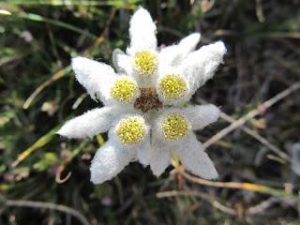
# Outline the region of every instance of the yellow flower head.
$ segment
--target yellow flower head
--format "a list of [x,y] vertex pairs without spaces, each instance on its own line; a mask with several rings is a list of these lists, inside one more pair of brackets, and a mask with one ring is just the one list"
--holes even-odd
[[138,87],[136,82],[128,77],[129,76],[122,76],[116,80],[113,85],[111,89],[111,96],[115,99],[121,102],[125,102],[128,103],[132,101],[132,100],[136,95],[138,91]]
[[191,128],[191,127],[188,121],[181,115],[176,113],[172,113],[165,118],[163,120],[161,123],[161,127],[165,138],[169,140],[176,140],[180,139],[186,135],[187,133]]
[[149,51],[139,51],[141,52],[137,52],[134,58],[134,65],[138,73],[138,75],[145,77],[149,77],[153,75],[155,72],[157,68],[158,61],[157,56],[153,53]]
[[183,79],[180,75],[176,74],[170,74],[166,75],[160,80],[159,85],[159,90],[161,90],[163,96],[168,100],[173,100],[183,96],[187,90],[188,89],[186,80]]
[[116,134],[122,143],[126,145],[131,144],[137,143],[143,139],[146,133],[146,127],[145,122],[143,118],[138,116],[130,116],[120,121],[116,129]]

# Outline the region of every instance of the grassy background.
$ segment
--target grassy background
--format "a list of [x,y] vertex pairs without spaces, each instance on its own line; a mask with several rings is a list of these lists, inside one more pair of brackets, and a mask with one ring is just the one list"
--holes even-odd
[[[168,225],[199,224],[285,224],[294,225],[299,224],[299,178],[293,169],[300,165],[300,150],[291,150],[299,140],[300,112],[299,84],[300,26],[299,1],[244,0],[186,1],[173,0],[141,1],[136,0],[88,1],[2,0],[0,4],[0,137],[0,224],[96,224],[164,224]],[[105,135],[89,140],[76,141],[63,139],[54,134],[56,130],[64,121],[99,105],[91,100],[82,87],[76,82],[69,66],[71,57],[81,55],[110,63],[112,50],[116,48],[125,49],[128,42],[128,22],[133,11],[139,5],[143,5],[150,11],[158,26],[158,39],[160,44],[169,44],[196,30],[202,33],[201,45],[222,39],[228,48],[228,53],[216,76],[197,92],[193,98],[193,103],[210,102],[220,106],[225,114],[219,122],[198,133],[199,140],[204,142],[217,133],[226,134],[221,130],[231,125],[232,131],[219,140],[213,140],[208,150],[220,174],[220,182],[207,182],[188,175],[180,167],[175,170],[170,169],[159,179],[155,178],[148,168],[144,169],[137,163],[132,163],[115,179],[99,186],[93,186],[89,180],[89,163],[96,150],[106,139]],[[230,115],[234,119],[243,118],[237,123],[228,123],[226,115]],[[274,100],[272,107],[263,103],[269,99]],[[282,96],[278,94],[286,90]]]

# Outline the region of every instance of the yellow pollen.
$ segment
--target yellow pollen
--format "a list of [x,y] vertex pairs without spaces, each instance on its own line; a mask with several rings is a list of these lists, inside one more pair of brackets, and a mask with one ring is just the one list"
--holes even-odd
[[146,129],[145,124],[143,119],[137,116],[132,116],[127,118],[120,121],[116,130],[116,133],[118,137],[123,144],[133,144],[138,142],[142,140],[146,132]]
[[153,74],[157,68],[157,58],[155,54],[149,51],[139,51],[141,52],[137,52],[134,59],[134,63],[136,68],[139,75],[146,77],[153,75]]
[[166,75],[160,80],[159,85],[160,90],[161,90],[164,97],[169,100],[176,99],[183,96],[184,94],[187,90],[187,84],[186,82],[180,75],[176,74],[170,74]]
[[162,121],[161,125],[163,133],[166,139],[173,140],[177,140],[181,138],[186,135],[186,134],[190,129],[190,125],[186,119],[181,115],[179,114],[174,113],[169,115]]
[[123,76],[116,80],[111,89],[111,96],[115,99],[121,102],[130,102],[136,94],[138,90],[138,86],[137,86],[136,82],[125,76]]

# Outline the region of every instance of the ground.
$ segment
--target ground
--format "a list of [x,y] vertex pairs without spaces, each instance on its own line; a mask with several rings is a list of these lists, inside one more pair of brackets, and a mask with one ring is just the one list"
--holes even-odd
[[[300,40],[300,2],[296,0],[281,1],[255,0],[180,1],[176,0],[139,1],[135,0],[89,1],[4,0],[0,2],[0,152],[1,156],[0,175],[0,224],[59,224],[162,224],[166,225],[201,224],[272,224],[299,225],[299,183],[300,151],[299,147],[300,107],[300,69],[299,64]],[[216,104],[223,112],[219,121],[205,130],[197,132],[198,138],[208,146],[207,150],[220,174],[220,179],[210,182],[190,175],[179,166],[175,170],[171,167],[159,178],[154,177],[148,167],[144,168],[137,163],[132,163],[117,178],[98,186],[91,185],[89,170],[90,161],[98,147],[108,138],[105,134],[91,140],[67,140],[56,135],[55,131],[68,119],[98,106],[75,80],[70,67],[70,58],[80,55],[110,63],[113,49],[118,48],[125,49],[128,42],[128,23],[131,14],[141,4],[150,11],[157,24],[159,46],[168,45],[195,31],[201,32],[202,36],[200,46],[218,40],[224,40],[228,51],[223,64],[212,79],[193,96],[192,102],[200,104],[206,102]]]

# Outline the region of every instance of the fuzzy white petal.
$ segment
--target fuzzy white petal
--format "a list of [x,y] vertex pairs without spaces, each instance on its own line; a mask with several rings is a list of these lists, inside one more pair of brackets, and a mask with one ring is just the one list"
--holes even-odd
[[131,57],[126,54],[121,50],[119,49],[115,49],[113,52],[112,59],[114,67],[117,69],[118,73],[122,74],[131,75],[132,73],[132,66]]
[[182,110],[190,122],[193,130],[198,130],[203,128],[212,123],[213,123],[219,118],[220,112],[219,108],[214,105],[210,104],[206,105],[196,106],[189,106],[185,108]]
[[150,161],[150,159],[152,152],[152,148],[150,144],[150,138],[147,138],[144,143],[137,151],[137,158],[139,162],[145,166],[149,165]]
[[130,55],[134,55],[137,51],[144,50],[155,50],[157,46],[156,31],[156,26],[153,21],[148,11],[141,7],[133,14],[133,15],[130,22],[130,26],[129,30],[131,43],[130,42],[130,46],[127,50]]
[[107,99],[109,99],[109,94],[107,90],[107,86],[111,84],[113,79],[117,77],[117,76],[111,66],[86,58],[82,57],[77,57],[72,59],[72,67],[75,73],[76,78],[80,84],[84,86],[87,91],[94,100],[99,99],[105,103],[107,103]]
[[180,65],[181,61],[191,52],[195,49],[199,41],[201,36],[200,33],[193,33],[182,39],[178,44],[166,47],[161,49],[159,56],[161,63],[161,64],[165,64],[169,65],[176,66]]
[[163,117],[159,116],[155,119],[152,121],[153,127],[152,125],[151,140],[151,152],[149,160],[150,168],[155,176],[160,176],[166,169],[170,164],[171,160],[171,153],[173,149],[173,143],[171,143],[166,141],[162,132],[160,122]]
[[193,93],[209,79],[213,76],[220,63],[224,62],[223,61],[223,57],[226,52],[226,49],[224,43],[220,41],[214,43],[200,48],[200,49],[189,54],[182,63],[184,74],[189,80],[191,87]]
[[97,134],[106,132],[110,127],[113,121],[123,110],[123,108],[117,107],[102,107],[104,108],[99,108],[91,110],[87,112],[80,116],[74,118],[66,122],[63,126],[57,133],[62,136],[70,138],[79,138],[92,137]]
[[218,174],[213,163],[205,151],[201,143],[197,140],[195,135],[194,134],[190,134],[185,140],[185,141],[178,145],[177,146],[176,152],[177,152],[181,160],[184,167],[189,171],[195,175],[199,176],[206,179],[216,179],[218,176]]
[[152,171],[155,176],[160,176],[166,169],[170,164],[170,159],[171,151],[168,147],[168,145],[160,146],[160,147],[158,146],[153,148],[152,151],[150,159],[150,167]]
[[192,33],[181,40],[178,45],[180,46],[182,53],[187,54],[195,49],[200,40],[201,36],[201,34],[199,33]]
[[105,145],[98,149],[92,161],[90,169],[91,173],[91,181],[95,184],[100,184],[106,181],[111,179],[121,172],[125,166],[126,166],[131,162],[134,157],[134,153],[133,151],[129,151],[118,147],[113,143],[109,141]]

